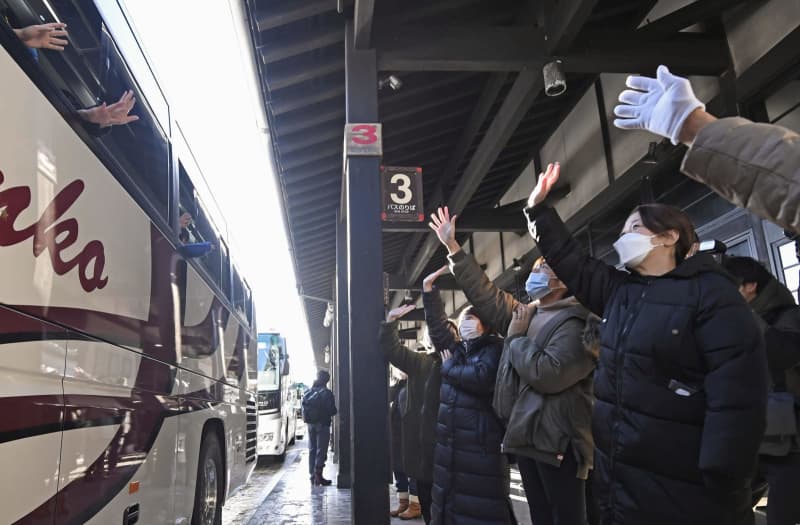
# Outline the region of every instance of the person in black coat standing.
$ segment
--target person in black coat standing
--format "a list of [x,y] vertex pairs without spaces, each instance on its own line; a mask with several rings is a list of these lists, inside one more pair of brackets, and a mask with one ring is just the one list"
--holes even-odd
[[750,482],[755,470],[757,451],[764,432],[768,383],[764,343],[754,315],[740,295],[732,278],[706,253],[687,257],[696,236],[690,219],[679,209],[659,204],[641,205],[629,216],[615,247],[629,274],[585,255],[554,210],[542,202],[559,177],[560,166],[555,164],[541,175],[525,209],[532,235],[553,270],[584,305],[602,318],[600,358],[595,376],[595,403],[592,420],[595,443],[595,481],[603,525],[736,525],[753,523]]
[[309,390],[304,395],[302,404],[304,419],[308,427],[309,453],[309,472],[312,485],[319,486],[327,486],[333,483],[323,477],[323,470],[326,462],[330,438],[331,419],[337,412],[334,393],[326,386],[330,380],[330,374],[325,370],[319,370],[316,379]]
[[493,393],[503,342],[481,318],[473,307],[467,307],[460,316],[459,329],[461,340],[457,340],[450,329],[439,291],[423,292],[423,298],[430,335],[436,349],[442,353],[440,402],[437,424],[437,441],[434,453],[434,477],[432,491],[432,525],[507,525],[513,522],[509,501],[509,472],[507,460],[501,451],[504,428],[492,409]]

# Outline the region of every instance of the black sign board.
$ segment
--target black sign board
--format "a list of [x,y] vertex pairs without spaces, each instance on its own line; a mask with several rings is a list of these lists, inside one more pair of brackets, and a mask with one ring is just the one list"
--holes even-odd
[[424,221],[422,171],[422,167],[387,167],[381,166],[382,205],[381,221],[399,221],[420,222]]

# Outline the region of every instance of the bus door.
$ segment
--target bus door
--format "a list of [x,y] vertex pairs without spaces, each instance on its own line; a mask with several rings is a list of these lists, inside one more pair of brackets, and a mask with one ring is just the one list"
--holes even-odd
[[64,405],[62,383],[65,371],[66,335],[63,329],[0,306],[0,431],[0,493],[2,497],[2,519],[12,523],[19,521],[28,524],[53,524],[56,508],[56,497],[59,486],[60,458]]

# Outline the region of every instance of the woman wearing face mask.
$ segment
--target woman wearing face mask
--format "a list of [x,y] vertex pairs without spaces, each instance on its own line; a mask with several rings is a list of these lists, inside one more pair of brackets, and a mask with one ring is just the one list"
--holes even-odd
[[448,250],[451,271],[470,302],[502,333],[507,333],[501,364],[513,368],[497,376],[494,410],[507,422],[502,451],[516,456],[533,522],[539,525],[584,525],[586,520],[585,481],[592,466],[593,442],[591,431],[592,381],[595,359],[585,348],[582,339],[587,312],[542,258],[536,261],[525,286],[532,303],[526,306],[492,283],[472,256],[465,253],[455,239],[455,215],[451,219],[448,208],[441,208],[432,217],[431,227]]
[[423,300],[430,336],[437,350],[442,353],[440,401],[437,425],[437,442],[434,454],[434,478],[432,490],[432,525],[507,525],[513,523],[509,495],[509,471],[505,456],[501,453],[502,425],[492,409],[492,399],[498,365],[504,342],[495,335],[488,321],[471,306],[464,309],[459,318],[459,341],[451,331],[439,292],[432,289],[423,293]]
[[645,524],[652,525],[701,524],[736,525],[753,523],[749,484],[765,422],[767,379],[763,342],[754,318],[729,275],[706,253],[686,258],[696,237],[690,220],[680,209],[658,204],[640,205],[628,218],[615,247],[629,274],[586,256],[553,209],[542,202],[559,177],[560,165],[554,164],[540,177],[526,208],[531,233],[556,274],[587,308],[602,317],[599,362],[595,377],[594,435],[596,447],[594,476],[603,524]]

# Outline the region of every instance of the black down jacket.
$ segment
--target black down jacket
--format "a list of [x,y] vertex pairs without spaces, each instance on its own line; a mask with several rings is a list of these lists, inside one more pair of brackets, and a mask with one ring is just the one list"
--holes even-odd
[[503,341],[497,337],[488,334],[466,342],[456,342],[445,321],[446,317],[438,291],[424,292],[424,300],[431,339],[437,342],[439,351],[449,349],[454,356],[441,365],[442,380],[437,427],[437,442],[434,454],[434,478],[432,490],[432,525],[506,525],[511,523],[509,496],[509,471],[507,461],[500,449],[504,431],[492,408],[493,392]]
[[582,303],[602,318],[600,359],[595,375],[595,404],[592,423],[595,442],[595,487],[604,525],[737,525],[752,522],[749,481],[754,471],[759,443],[764,432],[768,380],[763,340],[754,316],[729,276],[709,255],[697,255],[682,262],[674,271],[656,278],[625,273],[585,255],[552,208],[540,205],[526,211],[531,221],[531,231],[548,263]]

